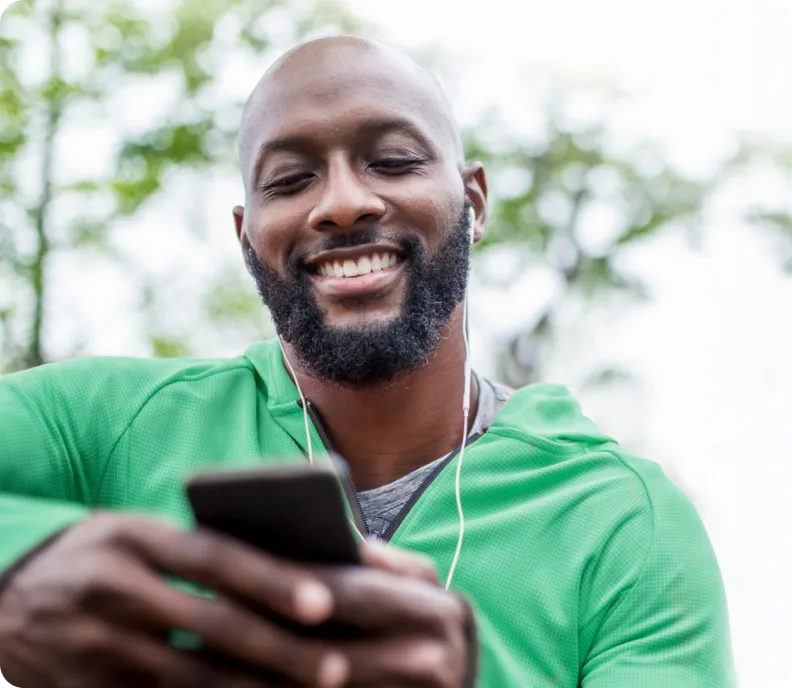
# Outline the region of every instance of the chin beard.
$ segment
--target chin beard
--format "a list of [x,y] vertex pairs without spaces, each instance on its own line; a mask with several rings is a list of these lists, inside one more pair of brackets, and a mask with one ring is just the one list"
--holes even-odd
[[[290,259],[286,276],[282,276],[274,267],[260,259],[251,246],[246,253],[246,263],[264,303],[269,308],[280,338],[290,344],[306,371],[319,379],[350,387],[370,387],[385,384],[402,375],[416,371],[425,365],[438,346],[442,332],[455,308],[465,298],[470,260],[469,230],[471,221],[466,203],[462,215],[433,256],[428,256],[419,240],[413,237],[400,241],[405,259],[406,292],[401,314],[385,322],[339,327],[328,326],[313,293],[310,275],[301,256]],[[353,234],[329,237],[322,250],[377,242],[376,230],[363,230]]]

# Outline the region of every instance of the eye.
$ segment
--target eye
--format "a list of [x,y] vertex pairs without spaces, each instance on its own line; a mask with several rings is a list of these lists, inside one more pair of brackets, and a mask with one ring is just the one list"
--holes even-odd
[[424,164],[424,159],[413,156],[389,156],[376,159],[369,164],[369,168],[386,174],[397,174],[406,173],[415,169]]
[[288,195],[296,193],[306,187],[314,175],[307,172],[295,172],[280,177],[267,182],[260,187],[260,191],[267,196],[284,195]]

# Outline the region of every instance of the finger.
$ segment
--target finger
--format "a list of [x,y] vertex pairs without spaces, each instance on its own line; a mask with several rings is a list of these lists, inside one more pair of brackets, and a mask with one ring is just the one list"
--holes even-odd
[[285,677],[301,686],[318,686],[324,688],[336,688],[345,684],[349,670],[347,659],[336,650],[317,640],[297,635],[276,624],[267,621],[229,600],[221,599],[209,600],[196,598],[195,604],[183,621],[185,627],[198,633],[208,649]]
[[295,681],[302,685],[335,687],[343,684],[348,672],[346,659],[315,640],[300,637],[250,611],[233,601],[222,598],[208,599],[186,594],[173,589],[143,569],[132,567],[117,585],[117,594],[113,601],[114,610],[120,609],[141,628],[143,623],[160,629],[177,628],[197,633],[209,650],[234,658],[250,666],[265,669]]
[[432,584],[439,584],[437,573],[431,560],[427,557],[395,548],[375,541],[362,544],[361,553],[364,564],[377,569],[395,574],[422,580]]
[[196,655],[178,652],[159,640],[123,630],[103,622],[86,620],[72,626],[66,635],[70,654],[77,662],[70,672],[81,679],[80,685],[114,685],[122,686],[159,685],[183,688],[195,686],[232,686],[240,688],[251,688],[262,685],[252,680],[254,677],[238,672],[219,671]]
[[240,598],[303,624],[318,624],[328,619],[333,609],[332,595],[325,585],[305,568],[263,553],[233,539],[205,531],[183,532],[167,527],[150,528],[145,537],[134,543],[155,566],[235,598]]
[[347,569],[328,569],[319,573],[332,592],[335,606],[333,619],[360,629],[372,631],[405,632],[411,630],[423,630],[435,633],[444,633],[450,627],[463,626],[465,617],[464,607],[458,598],[439,587],[416,579],[398,576],[374,569],[362,567],[351,567]]
[[402,638],[387,641],[381,640],[344,644],[343,651],[350,661],[350,686],[398,686],[444,688],[458,688],[462,681],[464,668],[464,659],[457,654],[458,648],[422,639]]
[[179,652],[163,644],[141,636],[130,636],[116,639],[123,646],[124,657],[129,667],[133,667],[133,675],[147,674],[148,682],[138,682],[138,685],[156,685],[165,688],[193,688],[198,685],[204,688],[267,688],[276,684],[259,678],[249,673],[220,666],[208,661],[199,654]]

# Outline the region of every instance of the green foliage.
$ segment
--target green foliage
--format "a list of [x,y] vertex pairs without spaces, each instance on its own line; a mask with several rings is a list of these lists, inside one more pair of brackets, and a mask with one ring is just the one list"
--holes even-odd
[[[489,232],[476,250],[483,252],[498,244],[523,245],[524,267],[540,263],[554,269],[564,288],[556,301],[549,304],[533,329],[520,333],[506,349],[501,364],[500,377],[517,387],[541,377],[543,353],[556,335],[557,316],[571,298],[591,302],[619,294],[635,298],[646,298],[646,288],[640,277],[626,272],[620,265],[623,250],[679,225],[695,228],[701,207],[718,180],[703,182],[686,178],[664,159],[659,148],[645,143],[628,152],[611,152],[608,142],[612,137],[606,121],[580,126],[566,124],[563,115],[571,106],[558,94],[546,109],[547,118],[541,137],[524,140],[495,119],[466,133],[467,157],[484,161],[492,194]],[[506,186],[508,195],[498,192]]]
[[780,265],[785,272],[792,275],[792,196],[788,193],[792,180],[792,146],[781,146],[768,141],[743,140],[729,167],[733,175],[745,175],[758,170],[766,176],[769,172],[776,177],[784,189],[783,197],[772,203],[751,203],[745,217],[746,221],[756,228],[765,231],[771,238]]
[[186,357],[194,355],[190,348],[185,342],[178,340],[170,339],[166,337],[157,335],[153,335],[150,339],[153,356],[166,358],[179,357]]
[[[265,61],[303,36],[319,31],[354,31],[361,26],[334,1],[290,3],[285,0],[176,0],[154,10],[121,0],[31,0],[12,6],[3,18],[0,35],[0,159],[0,280],[10,285],[0,293],[0,360],[5,371],[41,364],[47,360],[46,337],[49,269],[58,252],[78,250],[108,253],[124,269],[134,269],[112,250],[112,237],[124,220],[139,212],[166,187],[173,172],[232,166],[235,160],[233,122],[244,104],[221,102],[211,94],[218,81],[217,59],[230,45],[236,53],[247,53]],[[58,158],[58,142],[69,133],[69,119],[110,101],[135,79],[161,80],[171,76],[179,86],[172,108],[145,130],[129,133],[117,144],[112,167],[97,178],[54,180],[53,167],[68,167],[68,162]],[[184,355],[190,348],[177,336],[154,327],[148,334],[153,355]],[[226,309],[214,301],[205,314],[211,320],[249,313],[249,301],[229,295]],[[83,39],[86,49],[78,69],[65,69],[62,50],[66,34]],[[49,55],[47,72],[31,76],[23,64],[37,54]],[[52,210],[65,200],[79,212],[65,221]],[[144,311],[155,308],[157,298],[141,291],[140,308]],[[40,178],[20,183],[20,169],[41,169]]]
[[[332,0],[166,0],[155,10],[120,0],[28,0],[9,9],[0,30],[0,195],[0,280],[11,288],[0,292],[0,369],[11,370],[49,360],[46,344],[51,265],[61,252],[102,253],[128,273],[139,270],[116,247],[114,239],[170,188],[174,175],[235,169],[234,140],[243,102],[216,96],[223,79],[220,65],[229,51],[264,67],[280,51],[306,35],[335,30],[360,33],[361,25]],[[506,348],[501,370],[504,380],[518,386],[541,376],[545,352],[557,333],[559,314],[570,301],[591,303],[617,296],[645,299],[646,289],[639,276],[625,272],[622,257],[630,247],[676,227],[695,227],[701,207],[722,179],[692,180],[673,169],[656,146],[646,144],[629,151],[615,149],[609,120],[573,125],[571,100],[557,96],[544,107],[547,117],[543,133],[529,138],[512,130],[495,117],[483,120],[464,134],[468,157],[486,163],[492,193],[488,236],[476,249],[479,258],[499,246],[519,247],[525,268],[540,263],[551,267],[564,287],[530,331],[520,333]],[[129,84],[167,83],[173,94],[170,104],[142,129],[120,131],[107,171],[90,177],[54,176],[53,168],[69,169],[57,146],[84,113],[99,112]],[[198,304],[200,317],[219,330],[242,324],[248,334],[272,332],[248,283],[232,270],[222,270]],[[139,305],[152,355],[179,356],[193,352],[189,334],[153,313],[169,286],[141,277]],[[789,266],[792,271],[792,216],[787,209],[754,210],[750,219],[789,238]],[[79,69],[66,68],[61,50],[66,34],[83,39],[85,49]],[[35,53],[49,56],[46,73],[32,76],[23,64]],[[757,157],[757,149],[745,147],[729,165],[746,166]],[[623,371],[603,371],[591,384],[623,379]],[[792,171],[792,154],[765,151]],[[67,217],[55,210],[67,206],[75,211]]]

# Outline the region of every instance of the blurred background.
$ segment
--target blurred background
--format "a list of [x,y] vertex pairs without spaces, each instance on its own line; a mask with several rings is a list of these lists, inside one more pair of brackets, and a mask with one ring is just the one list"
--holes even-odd
[[232,356],[274,331],[243,268],[233,229],[231,207],[244,202],[234,146],[242,103],[273,58],[302,38],[345,32],[381,38],[411,53],[441,78],[463,127],[469,156],[486,162],[492,195],[490,233],[475,253],[471,308],[476,369],[514,386],[547,380],[565,384],[579,397],[588,415],[627,447],[660,463],[696,504],[714,543],[727,587],[741,687],[779,687],[792,672],[792,536],[789,529],[792,464],[792,3],[785,0],[529,1],[492,0],[467,10],[449,0],[108,0],[21,0],[4,12],[0,33],[0,374],[80,355]]

